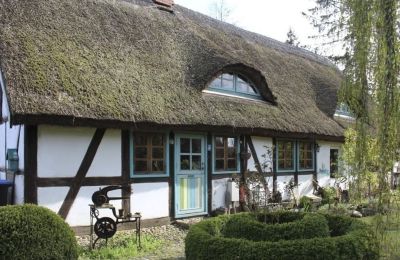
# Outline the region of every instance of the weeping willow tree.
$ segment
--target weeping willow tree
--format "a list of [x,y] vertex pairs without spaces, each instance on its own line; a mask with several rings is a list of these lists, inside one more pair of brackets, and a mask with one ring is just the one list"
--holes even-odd
[[[318,29],[322,36],[328,39],[327,44],[341,42],[344,52],[334,58],[342,66],[345,79],[339,94],[340,100],[348,105],[357,118],[355,128],[357,132],[354,153],[354,163],[351,171],[357,175],[355,179],[357,188],[357,181],[368,173],[368,160],[367,156],[369,147],[368,142],[372,135],[376,139],[378,154],[378,169],[380,177],[379,186],[383,194],[388,190],[387,174],[390,170],[397,155],[396,150],[400,148],[399,127],[399,87],[398,83],[399,73],[399,30],[398,26],[399,20],[399,0],[316,0],[316,7],[309,10],[312,23]],[[363,194],[360,190],[357,194]]]
[[[373,162],[378,176],[378,206],[381,212],[390,207],[392,193],[389,190],[388,174],[391,170],[394,161],[399,160],[400,139],[399,122],[400,117],[399,72],[399,0],[317,0],[315,8],[310,10],[313,18],[313,23],[320,31],[324,31],[327,37],[343,44],[345,52],[336,60],[341,62],[345,79],[339,94],[340,100],[348,105],[356,117],[353,153],[350,171],[353,176],[353,199],[360,201],[365,193],[361,184],[369,175],[369,169],[371,149],[376,149],[376,161]],[[371,147],[371,140],[375,141]]]

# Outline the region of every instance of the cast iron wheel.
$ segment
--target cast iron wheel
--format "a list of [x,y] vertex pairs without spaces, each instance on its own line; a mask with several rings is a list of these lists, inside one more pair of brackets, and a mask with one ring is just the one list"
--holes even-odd
[[96,235],[100,238],[105,239],[111,238],[116,232],[117,230],[117,226],[116,222],[112,219],[108,217],[103,217],[99,219],[98,219],[95,224],[94,227],[94,231]]

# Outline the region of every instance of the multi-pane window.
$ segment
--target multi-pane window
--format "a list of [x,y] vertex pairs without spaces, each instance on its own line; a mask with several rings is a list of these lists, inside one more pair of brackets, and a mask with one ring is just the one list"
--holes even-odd
[[237,142],[237,138],[232,137],[220,136],[216,136],[214,140],[215,148],[214,147],[215,157],[215,163],[214,167],[216,172],[237,171],[238,167],[238,159]]
[[232,92],[233,94],[242,95],[248,96],[252,98],[260,99],[260,96],[253,83],[252,83],[247,79],[241,75],[228,73],[224,73],[219,76],[211,82],[210,87],[212,89],[224,92]]
[[330,177],[333,178],[336,176],[334,175],[338,173],[338,164],[339,150],[337,149],[330,149]]
[[298,159],[299,166],[299,170],[308,170],[313,169],[313,146],[311,142],[304,142],[300,141],[299,143],[298,141],[298,155],[299,161]]
[[278,171],[293,170],[294,170],[294,142],[292,141],[288,141],[284,140],[286,141],[278,141],[277,146],[277,161]]
[[133,145],[133,160],[134,174],[161,174],[165,173],[166,166],[165,153],[165,135],[156,133],[154,134],[142,134],[138,133],[133,136],[134,140]]
[[306,171],[310,171],[314,170],[314,142],[304,141],[278,140],[276,148],[276,153],[277,171],[280,172]]

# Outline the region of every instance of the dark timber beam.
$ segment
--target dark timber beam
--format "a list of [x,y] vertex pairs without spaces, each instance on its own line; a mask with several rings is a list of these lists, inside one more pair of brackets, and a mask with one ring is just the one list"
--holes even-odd
[[37,126],[27,125],[25,129],[24,144],[24,153],[25,151],[24,164],[25,173],[24,180],[24,197],[25,203],[30,203],[37,204],[37,143],[38,141]]
[[[131,185],[130,182],[130,144],[129,139],[130,132],[126,130],[122,130],[121,133],[121,157],[122,173],[121,173],[123,185]],[[131,200],[131,194],[130,190],[122,189],[122,197],[128,198],[122,200],[122,208],[125,212],[125,214],[129,212],[131,212],[130,206]],[[108,184],[106,185],[110,185],[112,184]]]
[[92,163],[97,151],[105,132],[105,129],[101,128],[95,130],[95,132],[93,137],[90,143],[87,151],[83,159],[76,175],[71,184],[70,188],[64,201],[58,213],[62,218],[66,219],[67,216],[78,193],[82,185],[86,175]]
[[258,158],[258,156],[253,143],[251,137],[252,136],[246,136],[246,139],[252,155],[253,159],[255,163],[255,166],[259,174],[263,175],[263,173],[260,162]]

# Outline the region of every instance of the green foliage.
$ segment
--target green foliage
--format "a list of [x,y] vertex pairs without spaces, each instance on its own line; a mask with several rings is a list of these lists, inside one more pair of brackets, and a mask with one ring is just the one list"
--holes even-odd
[[310,211],[311,211],[313,205],[312,204],[312,200],[308,197],[304,196],[300,198],[299,205],[298,204],[299,208],[305,209],[303,210],[307,212]]
[[[305,219],[314,220],[315,217],[328,223],[329,229],[331,233],[338,236],[319,237],[315,237],[307,239],[299,239],[272,241],[254,241],[255,237],[260,236],[260,232],[255,234],[252,240],[242,238],[225,237],[223,232],[215,232],[216,226],[223,229],[229,225],[228,223],[234,217],[228,217],[224,216],[205,220],[191,227],[185,241],[185,250],[187,259],[378,259],[379,255],[379,250],[376,239],[372,234],[368,226],[357,220],[345,217],[313,214],[298,214],[296,221],[302,221],[298,219]],[[251,222],[262,215],[255,216],[243,214],[236,217],[238,221],[243,221],[247,220]],[[289,217],[284,217],[285,213],[278,212],[279,219],[293,219],[293,212],[288,212]],[[277,219],[270,216],[266,219]],[[268,213],[267,214],[273,215],[276,213]]]
[[1,236],[0,241],[0,254],[2,259],[78,259],[78,254],[77,243],[73,231],[63,219],[53,212],[46,208],[27,204],[25,205],[19,205],[0,207],[0,232]]
[[107,246],[101,246],[100,248],[91,250],[87,247],[81,247],[79,252],[80,258],[87,259],[126,259],[143,255],[156,252],[164,242],[151,236],[146,235],[142,237],[141,244],[141,249],[138,248],[136,241],[135,236],[131,234],[127,234],[118,232],[113,238],[109,240]]
[[316,214],[307,214],[301,219],[293,222],[277,224],[265,224],[258,221],[251,215],[239,215],[231,217],[227,222],[222,232],[224,237],[237,238],[241,238],[254,241],[272,241],[287,240],[304,239],[329,236],[329,228],[326,220],[322,215]]

